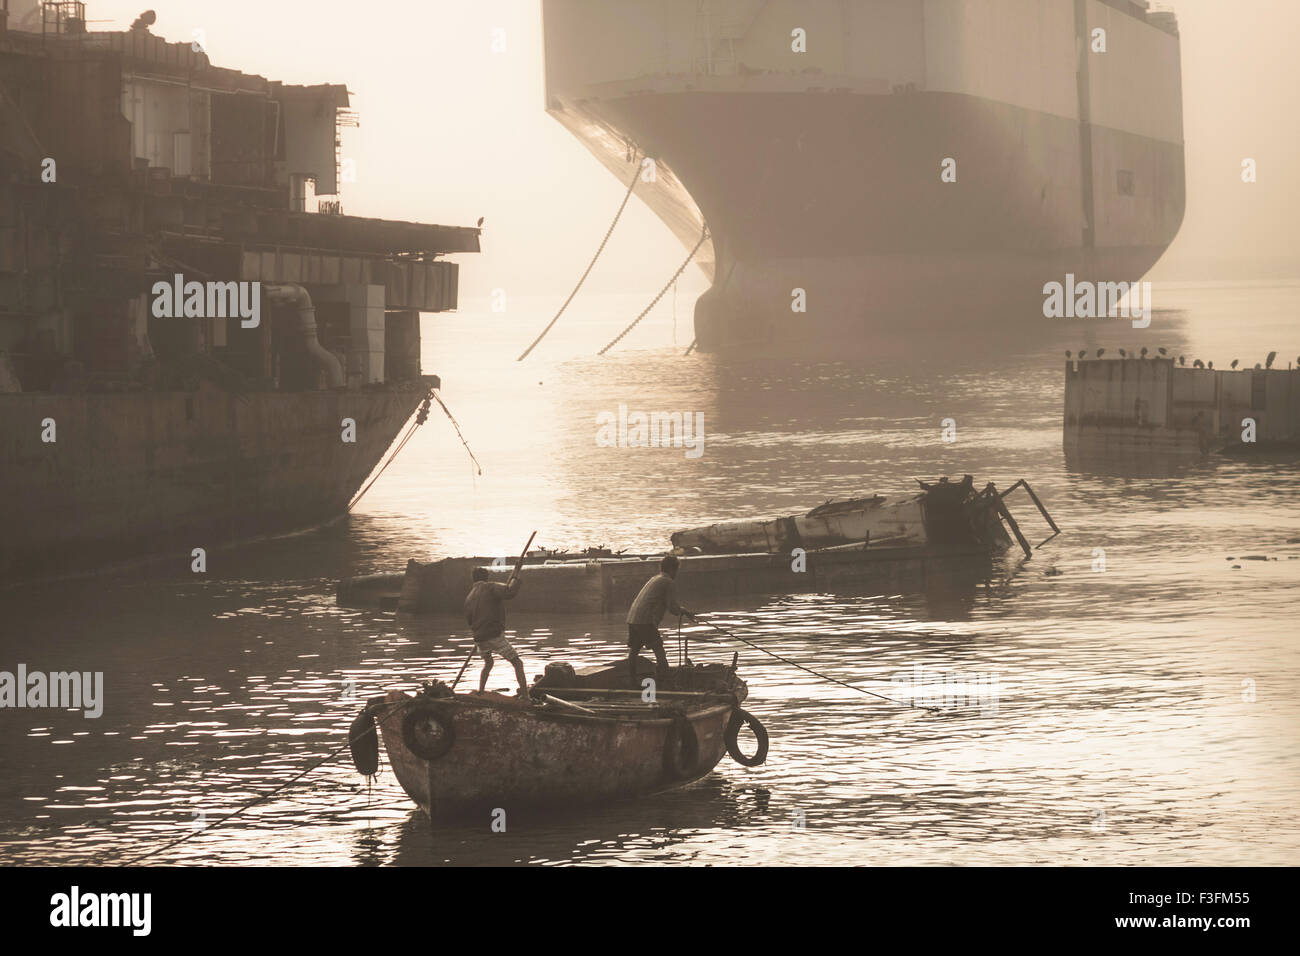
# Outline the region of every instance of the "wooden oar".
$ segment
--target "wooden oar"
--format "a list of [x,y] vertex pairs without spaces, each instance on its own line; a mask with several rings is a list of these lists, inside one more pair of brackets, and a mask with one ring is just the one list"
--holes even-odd
[[[520,554],[514,566],[509,580],[515,578],[519,573],[526,557],[527,552],[532,542],[535,538],[537,532],[535,530],[530,536],[523,550]],[[474,653],[475,648],[473,642],[471,642],[471,648],[466,658],[451,687],[453,691],[458,684]]]

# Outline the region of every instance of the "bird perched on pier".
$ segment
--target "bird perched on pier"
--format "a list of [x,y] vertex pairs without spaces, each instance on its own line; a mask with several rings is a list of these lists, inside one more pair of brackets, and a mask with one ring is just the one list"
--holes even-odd
[[1213,369],[1213,362],[1209,360],[1207,368],[1211,370]]
[[1179,355],[1178,361],[1180,366],[1185,366],[1185,356]]
[[1230,364],[1230,368],[1235,370],[1239,363],[1239,359],[1234,359]]
[[1193,363],[1193,367],[1199,369],[1205,367],[1201,360],[1197,359]]
[[1158,347],[1157,351],[1162,357],[1167,355],[1167,350],[1163,347]]
[[1086,350],[1081,350],[1079,353],[1079,359],[1085,359],[1087,354]]
[[1140,351],[1140,358],[1145,359],[1148,353],[1148,347],[1142,347]]
[[1097,358],[1101,358],[1104,354],[1106,350],[1103,348],[1099,348],[1097,351]]
[[1072,352],[1071,350],[1067,350],[1066,355],[1068,361],[1072,358]]
[[1277,351],[1271,351],[1266,358],[1265,365],[1266,370],[1271,368],[1277,355]]
[[1261,370],[1261,365],[1260,363],[1256,363],[1254,367],[1255,370]]
[[1120,348],[1119,353],[1122,359],[1127,359],[1128,355],[1124,348]]
[[480,217],[477,221],[477,227],[481,228],[483,225],[484,221],[484,217]]

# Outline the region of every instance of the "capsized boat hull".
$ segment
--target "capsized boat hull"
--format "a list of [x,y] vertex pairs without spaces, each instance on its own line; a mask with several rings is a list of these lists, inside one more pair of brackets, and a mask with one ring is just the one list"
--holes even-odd
[[709,774],[726,752],[725,732],[736,701],[716,696],[683,708],[698,743],[698,758],[686,773],[677,773],[666,755],[674,725],[668,709],[678,706],[661,695],[662,715],[649,718],[595,716],[543,710],[497,694],[462,695],[442,699],[419,697],[419,701],[446,714],[454,726],[454,743],[444,755],[431,761],[415,754],[404,739],[402,724],[405,713],[418,699],[401,690],[390,690],[376,707],[378,727],[395,776],[410,798],[434,819],[482,817],[485,823],[502,810],[506,815],[616,801],[640,797],[688,785]]
[[688,554],[790,553],[794,548],[817,549],[873,544],[894,547],[914,547],[932,544],[969,544],[987,540],[988,514],[994,507],[988,495],[975,492],[972,475],[954,482],[945,477],[932,484],[921,482],[922,493],[891,500],[876,496],[829,501],[804,513],[771,518],[731,520],[673,533],[670,538],[676,552]]
[[889,503],[880,497],[854,499],[801,514],[767,519],[745,519],[726,521],[673,533],[670,538],[675,549],[689,553],[789,552],[793,547],[822,548],[869,541],[894,545],[923,545],[926,541],[926,516],[923,506],[924,494]]

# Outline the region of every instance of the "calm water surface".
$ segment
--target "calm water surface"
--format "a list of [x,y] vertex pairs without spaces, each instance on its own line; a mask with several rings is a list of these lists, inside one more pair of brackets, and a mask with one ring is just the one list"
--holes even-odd
[[[444,376],[443,393],[484,469],[480,476],[438,409],[347,520],[315,533],[211,553],[206,577],[189,573],[189,558],[0,593],[0,669],[104,671],[107,703],[98,721],[65,711],[0,710],[0,858],[6,862],[113,864],[193,833],[153,861],[196,864],[377,864],[585,862],[947,864],[1295,864],[1300,793],[1300,587],[1300,465],[1227,462],[1066,463],[1060,447],[1064,349],[1159,346],[1224,365],[1300,353],[1294,283],[1159,286],[1155,322],[1142,332],[1114,323],[1069,324],[1003,345],[936,343],[904,361],[887,344],[867,357],[687,357],[689,310],[664,304],[609,357],[592,355],[644,305],[644,296],[591,297],[522,365],[512,361],[557,303],[513,299],[510,312],[426,316],[424,369]],[[964,591],[915,595],[792,595],[721,607],[717,620],[783,655],[883,694],[907,694],[890,679],[921,668],[970,680],[997,675],[999,704],[916,711],[862,696],[691,629],[695,660],[740,658],[753,710],[773,735],[768,763],[750,770],[726,760],[699,785],[667,795],[491,833],[488,827],[431,828],[385,768],[371,790],[341,757],[217,829],[202,826],[290,779],[341,742],[361,697],[456,673],[469,645],[463,621],[336,607],[332,588],[341,575],[401,570],[408,557],[515,553],[534,528],[540,545],[661,550],[672,530],[723,518],[801,510],[834,495],[904,492],[944,472],[1007,485],[1027,476],[1064,531],[1026,563],[1008,557],[989,581]],[[626,631],[619,617],[513,617],[510,623],[531,674],[551,659],[586,665],[616,658]],[[705,414],[705,452],[695,460],[679,449],[610,449],[595,445],[597,413],[633,410]],[[1048,533],[1021,495],[1014,506],[1034,542]],[[957,442],[940,441],[941,419],[956,420]]]

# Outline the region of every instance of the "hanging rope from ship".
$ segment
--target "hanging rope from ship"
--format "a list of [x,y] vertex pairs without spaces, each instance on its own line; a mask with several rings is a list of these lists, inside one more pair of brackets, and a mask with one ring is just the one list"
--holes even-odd
[[709,237],[707,223],[702,228],[700,238],[676,271],[660,291],[640,314],[621,332],[603,348],[599,351],[598,355],[604,355],[642,321],[673,285],[691,262],[700,248]]
[[515,361],[521,361],[527,357],[550,331],[558,321],[580,289],[603,251],[631,196],[640,173],[640,165],[637,161],[641,154],[639,150],[634,150],[629,155],[629,159],[634,162],[635,168],[622,201],[612,221],[589,264],[576,285],[557,313],[532,343],[518,357]]
[[399,454],[413,435],[416,429],[427,421],[433,400],[437,402],[451,423],[477,470],[478,475],[482,476],[482,468],[467,442],[458,423],[438,393],[437,388],[430,388],[423,401],[415,418],[408,426],[403,436],[387,459],[371,479],[352,500],[347,509],[350,512]]

